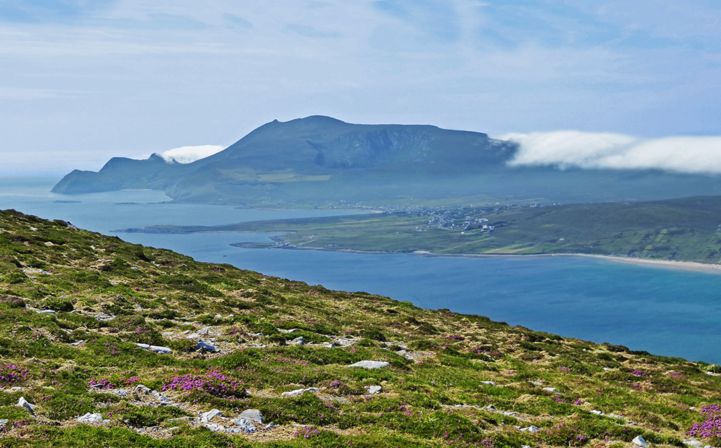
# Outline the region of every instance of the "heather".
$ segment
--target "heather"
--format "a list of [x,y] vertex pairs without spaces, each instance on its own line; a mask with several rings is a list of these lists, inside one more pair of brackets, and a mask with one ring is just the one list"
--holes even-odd
[[162,391],[183,391],[188,392],[201,391],[217,397],[226,398],[243,398],[246,394],[240,383],[234,380],[217,370],[211,370],[202,375],[190,374],[176,376],[162,386]]
[[[681,446],[689,438],[717,444],[718,407],[711,406],[721,401],[721,379],[716,366],[633,351],[624,347],[556,336],[445,310],[431,311],[376,295],[335,291],[215,264],[204,264],[168,251],[149,248],[13,212],[0,212],[0,420],[7,420],[0,433],[0,446],[111,446],[115,447],[268,446],[356,446],[485,447],[526,446],[627,446],[638,435],[656,446]],[[349,367],[363,361],[383,361],[378,368]],[[34,406],[33,413],[16,405],[21,397]],[[216,350],[197,348],[201,339]]]

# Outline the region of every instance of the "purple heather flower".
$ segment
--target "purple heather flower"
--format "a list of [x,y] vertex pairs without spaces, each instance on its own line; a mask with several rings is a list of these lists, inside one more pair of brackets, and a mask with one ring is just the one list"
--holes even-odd
[[15,364],[5,364],[0,366],[0,384],[13,384],[18,383],[23,381],[27,378],[28,374],[28,370]]
[[166,383],[161,387],[163,391],[171,390],[184,391],[202,391],[215,396],[224,398],[241,397],[245,395],[245,391],[237,381],[233,380],[218,370],[211,370],[202,375],[188,374],[173,377],[170,382]]

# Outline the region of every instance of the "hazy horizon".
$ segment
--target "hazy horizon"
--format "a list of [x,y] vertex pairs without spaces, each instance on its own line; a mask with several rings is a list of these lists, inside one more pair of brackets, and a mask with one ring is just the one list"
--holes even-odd
[[[560,153],[534,153],[525,160],[590,167],[612,165],[655,166],[665,161],[652,160],[635,148],[650,140],[663,153],[677,154],[679,141],[670,136],[721,136],[721,102],[721,12],[712,1],[628,3],[614,0],[601,3],[532,1],[500,3],[473,0],[439,1],[388,0],[347,2],[317,0],[268,2],[217,0],[199,9],[194,2],[117,0],[87,1],[10,0],[0,3],[0,59],[5,69],[0,75],[1,174],[61,174],[75,168],[97,170],[111,156],[141,157],[187,146],[227,146],[264,122],[321,114],[356,123],[432,124],[447,128],[485,132],[494,137],[524,134],[524,144],[537,144],[568,136]],[[671,163],[671,169],[696,171],[711,163],[714,172],[721,170],[721,139],[682,140],[703,157],[695,164]],[[586,150],[581,144],[602,149],[589,160],[559,160],[569,148]],[[604,146],[609,133],[630,144]],[[607,158],[620,152],[631,156]]]

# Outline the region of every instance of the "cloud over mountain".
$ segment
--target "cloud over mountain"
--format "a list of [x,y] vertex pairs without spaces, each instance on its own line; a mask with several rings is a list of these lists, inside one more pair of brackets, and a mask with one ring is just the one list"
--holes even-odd
[[195,161],[212,155],[223,150],[225,148],[219,145],[200,145],[196,146],[184,146],[171,149],[160,154],[166,161],[184,164],[191,163]]
[[721,136],[681,136],[647,139],[613,133],[592,133],[576,131],[557,131],[553,132],[521,133],[509,134],[500,137],[519,143],[520,147],[514,159],[508,163],[512,166],[534,166],[545,165],[556,166],[562,169],[572,167],[592,169],[655,169],[675,172],[705,174],[721,174]]

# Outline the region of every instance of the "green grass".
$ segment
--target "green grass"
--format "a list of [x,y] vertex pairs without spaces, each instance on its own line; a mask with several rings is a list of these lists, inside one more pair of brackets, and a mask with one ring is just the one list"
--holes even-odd
[[393,252],[427,251],[440,254],[593,254],[711,263],[721,263],[721,197],[700,197],[650,202],[586,204],[492,209],[463,209],[462,214],[487,218],[496,228],[494,232],[449,230],[428,225],[428,216],[409,213],[399,213],[255,222],[213,227],[156,227],[142,230],[152,232],[200,232],[210,230],[220,230],[280,232],[279,240],[297,248]]
[[[145,248],[108,237],[12,212],[0,212],[0,365],[14,363],[29,371],[26,380],[13,384],[0,384],[0,416],[10,423],[0,434],[0,446],[159,447],[270,446],[274,447],[479,446],[623,446],[640,433],[659,446],[680,446],[690,425],[701,419],[698,410],[705,404],[721,402],[721,378],[705,373],[716,368],[705,364],[629,351],[623,347],[565,338],[498,323],[483,317],[420,309],[408,303],[369,294],[339,292],[220,265],[199,263],[169,251]],[[155,407],[88,387],[88,380],[103,378],[120,385],[132,376],[156,391],[177,374],[200,374],[216,368],[248,390],[248,396],[225,398],[202,392],[168,392],[175,405]],[[231,417],[246,409],[257,408],[276,426],[251,435],[215,434],[193,422],[197,414],[216,407]],[[193,351],[186,334],[207,327],[222,353],[206,354]],[[109,422],[101,427],[76,424],[75,419],[86,412],[100,412]],[[389,361],[390,367],[372,371],[346,367],[363,359]],[[159,355],[137,348],[134,342],[147,342],[174,348],[172,355]],[[21,395],[37,406],[35,418],[14,405]],[[315,386],[319,393],[283,398],[282,392]],[[322,345],[340,336],[355,338],[356,344],[345,347]],[[395,352],[404,347],[418,355],[414,362]],[[312,344],[301,346],[287,344],[299,335]],[[370,384],[384,388],[378,396],[365,393]],[[532,424],[542,429],[537,434],[518,430]],[[113,320],[95,319],[100,312],[115,315]],[[54,308],[55,314],[39,314],[40,309]],[[631,374],[634,369],[644,371],[641,378]],[[542,390],[554,386],[556,393]]]

